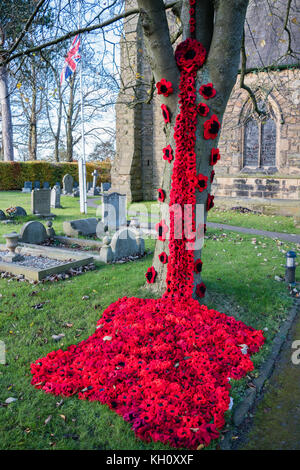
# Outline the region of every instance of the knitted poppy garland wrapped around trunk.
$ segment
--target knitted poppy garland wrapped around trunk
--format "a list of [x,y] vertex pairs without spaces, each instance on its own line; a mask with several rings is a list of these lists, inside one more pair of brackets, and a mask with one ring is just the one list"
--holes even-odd
[[[230,378],[239,379],[254,368],[250,355],[258,351],[264,341],[262,331],[257,331],[232,317],[208,308],[192,298],[195,274],[202,271],[202,259],[194,260],[193,246],[195,226],[196,191],[205,191],[208,179],[212,180],[214,171],[209,175],[197,175],[195,147],[197,119],[209,113],[209,107],[203,103],[197,108],[195,82],[197,72],[204,62],[206,53],[204,47],[193,38],[195,31],[194,9],[195,1],[190,0],[191,10],[190,32],[192,36],[177,47],[175,56],[180,72],[180,109],[174,129],[175,151],[169,146],[164,149],[164,158],[170,163],[174,159],[170,197],[170,204],[190,205],[193,209],[185,214],[184,224],[187,228],[179,239],[174,236],[176,230],[174,213],[170,213],[170,228],[163,219],[156,227],[159,240],[164,241],[169,232],[169,255],[162,251],[159,256],[160,263],[167,264],[166,291],[161,299],[123,298],[112,304],[103,312],[94,334],[79,344],[69,346],[66,351],[60,349],[38,359],[31,365],[32,385],[46,392],[67,397],[76,395],[80,398],[105,404],[125,419],[138,437],[145,441],[158,441],[176,447],[195,449],[201,444],[206,445],[219,436],[219,432],[225,424],[224,415],[230,404]],[[216,138],[220,126],[217,116],[213,115],[204,122],[204,139]],[[168,97],[173,91],[173,84],[162,78],[157,87],[158,93]],[[213,98],[215,91],[211,83],[201,90],[204,99]],[[158,274],[152,265],[146,273],[147,282],[154,283]],[[219,158],[218,149],[213,149],[212,154],[205,156],[213,167]],[[205,295],[206,285],[202,282],[194,290],[200,299]],[[165,122],[170,122],[171,118],[167,105],[162,105],[162,111]],[[162,188],[158,188],[159,200],[164,201],[167,192]],[[207,211],[213,206],[213,197],[209,193],[207,201]]]

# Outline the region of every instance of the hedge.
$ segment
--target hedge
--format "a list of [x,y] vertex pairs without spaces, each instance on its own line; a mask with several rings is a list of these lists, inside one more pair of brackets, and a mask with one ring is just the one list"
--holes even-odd
[[[43,183],[47,181],[52,186],[57,182],[62,183],[63,176],[68,173],[72,175],[74,180],[78,182],[78,166],[77,162],[50,163],[43,161],[32,161],[28,162],[0,162],[0,191],[11,190],[21,190],[24,186],[24,181],[31,181],[32,183],[37,180],[40,181],[42,188]],[[111,163],[106,161],[107,162],[90,162],[86,163],[87,175],[87,182],[93,182],[92,172],[97,168],[99,175],[97,183],[104,182],[110,182],[110,175]]]

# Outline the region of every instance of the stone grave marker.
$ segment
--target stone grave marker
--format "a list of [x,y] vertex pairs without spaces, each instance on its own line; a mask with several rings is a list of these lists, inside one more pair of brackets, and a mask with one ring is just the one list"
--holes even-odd
[[111,183],[107,182],[103,182],[102,184],[101,182],[101,192],[103,192],[108,191],[111,187]]
[[42,217],[53,216],[50,211],[50,202],[51,190],[49,189],[34,189],[31,194],[31,209],[33,214]]
[[114,259],[119,259],[140,254],[140,248],[138,244],[136,239],[137,235],[136,231],[129,228],[123,228],[115,233],[112,238],[111,243],[111,248],[114,255]]
[[71,195],[73,190],[73,177],[69,174],[65,174],[63,178],[63,194],[67,194]]
[[16,206],[16,216],[17,216],[20,217],[18,216],[24,217],[22,216],[27,216],[27,213],[25,209],[19,206]]
[[110,230],[111,229],[116,230],[123,226],[127,226],[126,207],[126,195],[115,192],[110,193],[103,193],[102,198],[102,220],[105,226],[106,224]]
[[25,193],[31,193],[32,189],[32,182],[30,181],[25,181],[24,183],[24,187],[22,188],[22,192]]
[[44,226],[41,222],[37,221],[29,221],[22,226],[20,233],[20,242],[25,243],[36,244],[40,244],[42,243],[48,238],[46,230]]
[[60,194],[60,189],[59,187],[55,185],[51,190],[50,204],[51,208],[61,208],[60,200],[61,192]]
[[100,221],[96,218],[89,218],[85,219],[81,219],[68,221],[64,221],[63,224],[63,229],[66,236],[73,237],[78,237],[79,235],[86,236],[91,236],[96,235],[97,226],[99,222]]
[[33,185],[34,189],[40,189],[40,181],[34,181],[34,187]]
[[88,195],[93,196],[98,195],[99,193],[99,189],[97,187],[97,181],[98,175],[99,175],[97,170],[95,169],[92,174],[93,178],[93,181],[92,186],[88,192]]
[[49,189],[50,187],[49,181],[48,183],[47,181],[43,183],[43,189]]

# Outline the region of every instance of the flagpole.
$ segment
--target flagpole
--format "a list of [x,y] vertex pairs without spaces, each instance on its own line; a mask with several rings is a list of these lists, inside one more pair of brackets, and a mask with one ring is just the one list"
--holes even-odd
[[[80,90],[81,121],[82,143],[82,152],[81,157],[78,162],[79,179],[80,201],[80,212],[86,214],[87,214],[87,196],[86,173],[86,165],[85,142],[84,117],[84,104],[82,80],[83,60],[82,46],[83,42],[81,36],[81,58],[79,68]],[[79,30],[81,27],[81,19],[80,4],[80,0],[78,0],[78,24]]]

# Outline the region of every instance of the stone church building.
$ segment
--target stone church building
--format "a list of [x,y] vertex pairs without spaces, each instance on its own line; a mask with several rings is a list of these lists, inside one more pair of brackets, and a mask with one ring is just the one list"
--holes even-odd
[[[215,206],[220,207],[240,206],[258,209],[268,213],[280,213],[286,215],[293,215],[300,211],[300,74],[299,67],[300,35],[299,0],[293,0],[288,25],[291,35],[292,55],[286,55],[288,44],[288,35],[283,29],[287,2],[283,0],[274,0],[270,11],[270,2],[266,0],[250,0],[245,27],[247,66],[246,84],[254,91],[259,108],[266,112],[262,118],[255,113],[247,91],[239,87],[239,75],[224,116],[219,144],[221,159],[215,167],[216,174],[212,192],[215,196]],[[145,54],[141,25],[137,15],[124,21],[124,37],[121,43],[121,89],[116,106],[117,151],[111,174],[113,189],[126,194],[130,201],[155,200],[160,186],[165,162],[161,156],[165,141],[159,100],[155,92],[152,100],[147,103],[152,75]],[[174,32],[176,25],[172,12],[168,13],[170,30]],[[136,6],[136,0],[127,0],[127,9]]]

